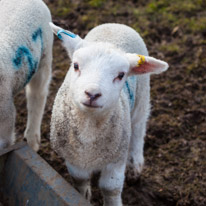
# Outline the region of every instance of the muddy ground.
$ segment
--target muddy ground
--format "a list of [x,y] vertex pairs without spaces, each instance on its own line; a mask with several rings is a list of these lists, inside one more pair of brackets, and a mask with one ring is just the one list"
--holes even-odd
[[[136,206],[201,206],[206,205],[206,8],[206,2],[202,0],[130,0],[126,1],[104,0],[57,0],[44,0],[51,10],[54,22],[84,37],[88,30],[99,24],[107,22],[115,22],[127,24],[137,30],[143,37],[147,45],[150,55],[167,61],[170,66],[168,71],[160,75],[152,76],[151,81],[151,96],[152,110],[145,139],[145,167],[140,177],[134,180],[127,176],[122,196],[125,205]],[[42,143],[39,154],[48,162],[64,177],[70,182],[70,179],[63,162],[50,148],[49,137],[50,116],[55,95],[62,82],[69,67],[69,60],[59,41],[55,36],[54,48],[53,75],[50,90],[42,125]],[[15,99],[17,110],[16,133],[18,137],[22,136],[26,123],[26,103],[23,90]],[[92,203],[96,206],[102,205],[102,200],[100,192],[97,187],[95,177],[93,183],[93,194]]]

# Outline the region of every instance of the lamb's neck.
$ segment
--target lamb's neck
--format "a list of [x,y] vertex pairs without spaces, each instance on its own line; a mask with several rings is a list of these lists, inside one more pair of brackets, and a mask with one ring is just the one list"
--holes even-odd
[[75,127],[78,127],[78,135],[76,138],[83,144],[92,144],[97,141],[101,141],[101,139],[104,139],[113,138],[113,131],[115,134],[115,130],[118,128],[113,126],[113,125],[115,121],[115,125],[119,125],[120,118],[118,118],[117,114],[116,109],[103,113],[99,113],[99,115],[93,114],[92,115],[92,111],[89,113],[84,113],[80,111],[76,111],[76,116],[73,116],[74,123]]
[[83,112],[85,111],[80,111],[80,109],[75,106],[73,108],[75,111],[75,115],[77,115],[81,121],[84,126],[84,124],[88,125],[87,124],[93,127],[100,128],[108,122],[115,114],[116,108],[113,108],[109,110],[105,111],[95,111],[95,108],[93,112],[91,108],[91,111]]

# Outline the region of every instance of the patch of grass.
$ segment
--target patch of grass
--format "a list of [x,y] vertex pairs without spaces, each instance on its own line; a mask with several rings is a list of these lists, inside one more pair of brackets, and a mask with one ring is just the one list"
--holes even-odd
[[151,0],[146,6],[141,13],[139,10],[133,10],[135,16],[141,16],[143,12],[144,14],[145,12],[144,17],[145,16],[152,22],[159,22],[169,25],[173,27],[177,26],[181,26],[184,30],[184,31],[188,32],[190,31],[195,33],[202,32],[206,32],[206,10],[203,14],[202,12],[202,8],[206,6],[204,1],[202,0],[181,0],[183,1],[175,0],[171,1],[167,0]]
[[71,9],[68,7],[65,7],[57,9],[57,16],[63,17],[64,16],[65,16],[70,13]]
[[206,32],[206,17],[201,17],[203,18],[197,18],[199,19],[192,18],[188,23],[190,24],[188,25],[189,27],[192,31],[193,32],[197,33],[198,32]]
[[54,5],[52,7],[50,6],[51,11],[53,15],[61,17],[64,17],[68,15],[72,10],[73,9],[76,7],[76,4],[73,3],[69,0],[60,0],[56,1]]
[[162,13],[166,12],[167,9],[170,3],[170,1],[166,0],[156,0],[158,1],[153,1],[147,5],[146,12],[150,14],[156,13],[160,14],[158,13]]
[[164,53],[166,53],[170,55],[174,55],[178,53],[182,52],[181,49],[180,45],[176,43],[167,43],[167,44],[160,46],[159,50],[160,48],[160,52],[161,51]]
[[89,2],[88,2],[90,6],[98,8],[102,7],[105,2],[105,0],[89,0]]
[[83,24],[87,25],[87,29],[88,27],[89,29],[93,27],[98,25],[99,23],[99,18],[97,15],[96,17],[94,11],[91,11],[89,12],[86,14],[85,14],[82,16],[80,18],[82,22],[82,24]]

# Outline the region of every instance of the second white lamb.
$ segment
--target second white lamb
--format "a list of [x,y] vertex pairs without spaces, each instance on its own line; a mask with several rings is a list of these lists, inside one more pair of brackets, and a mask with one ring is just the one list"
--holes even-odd
[[99,186],[102,191],[105,206],[118,206],[122,205],[121,194],[125,176],[125,169],[127,165],[137,173],[141,172],[144,161],[143,153],[144,139],[146,128],[146,124],[150,111],[150,74],[160,73],[168,69],[168,63],[148,56],[148,52],[144,42],[137,32],[127,26],[119,24],[104,24],[97,27],[90,31],[84,40],[72,33],[50,23],[54,32],[62,41],[72,61],[70,68],[62,85],[57,94],[53,108],[51,123],[51,143],[53,148],[59,155],[65,159],[68,170],[74,180],[75,186],[88,200],[91,196],[90,183],[91,174],[96,171],[101,171],[101,176],[99,182]]

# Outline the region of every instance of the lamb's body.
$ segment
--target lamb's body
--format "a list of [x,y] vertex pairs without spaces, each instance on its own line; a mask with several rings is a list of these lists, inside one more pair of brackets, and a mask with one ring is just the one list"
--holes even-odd
[[[99,113],[95,112],[91,109],[85,112],[81,110],[75,100],[73,92],[72,82],[74,78],[73,68],[71,67],[56,97],[52,113],[51,130],[51,140],[52,146],[66,161],[67,166],[70,173],[75,178],[76,186],[83,195],[88,196],[90,174],[94,171],[101,171],[100,186],[103,193],[105,205],[121,205],[121,193],[123,185],[125,168],[127,163],[135,169],[135,171],[140,172],[144,163],[143,154],[143,148],[146,123],[150,111],[149,94],[150,87],[149,82],[150,78],[148,74],[142,75],[135,77],[130,77],[135,84],[134,88],[129,88],[130,98],[128,98],[128,86],[120,91],[120,95],[115,104]],[[91,61],[87,57],[91,71],[90,75],[98,69],[91,70],[95,66],[100,70],[101,64],[99,65],[95,58],[100,58],[95,56],[103,45],[107,42],[113,45],[105,54],[109,56],[112,51],[113,47],[118,50],[119,49],[124,52],[136,53],[144,55],[148,55],[146,47],[141,37],[132,29],[124,25],[116,24],[105,24],[95,28],[89,32],[85,39],[90,42],[98,42],[94,48],[90,50]],[[87,85],[91,83],[93,89],[95,84],[99,84],[103,87],[107,87],[103,82],[95,83],[94,78],[102,78],[94,75],[94,77],[90,76],[90,82],[81,84],[86,87],[85,89],[89,90]],[[107,64],[113,57],[101,62]],[[115,95],[115,91],[110,90],[110,96]],[[134,106],[131,108],[130,100],[133,101]],[[108,66],[112,69],[112,65]],[[113,82],[117,81],[114,78]],[[104,96],[104,91],[101,95]]]
[[13,143],[14,137],[15,109],[13,103],[13,96],[27,84],[28,112],[28,118],[25,136],[29,144],[34,150],[38,150],[40,139],[40,128],[42,116],[48,91],[48,87],[51,75],[52,48],[53,40],[53,35],[48,23],[51,21],[51,16],[48,9],[42,0],[1,0],[0,3],[0,70],[0,82],[1,86],[0,93],[2,97],[0,103],[0,149]]
[[[130,108],[127,93],[123,88],[119,101],[114,109],[103,117],[95,117],[82,114],[71,101],[69,90],[69,72],[66,78],[58,93],[53,110],[53,118],[57,118],[59,127],[55,127],[51,132],[52,136],[52,142],[55,148],[66,159],[72,164],[81,168],[95,170],[101,169],[104,165],[121,159],[125,162],[131,132],[131,119],[133,119],[132,124],[140,123],[145,125],[149,112],[149,76],[148,74],[136,77],[137,87],[134,92],[135,100],[135,107],[129,113]],[[89,41],[102,42],[108,42],[125,51],[126,52],[136,53],[144,55],[148,55],[146,47],[141,37],[133,30],[125,25],[111,24],[108,24],[97,27],[88,34],[85,39]],[[145,131],[140,134],[142,139]],[[67,120],[62,124],[61,120]],[[65,119],[65,114],[69,114]],[[62,105],[61,109],[58,105]]]

